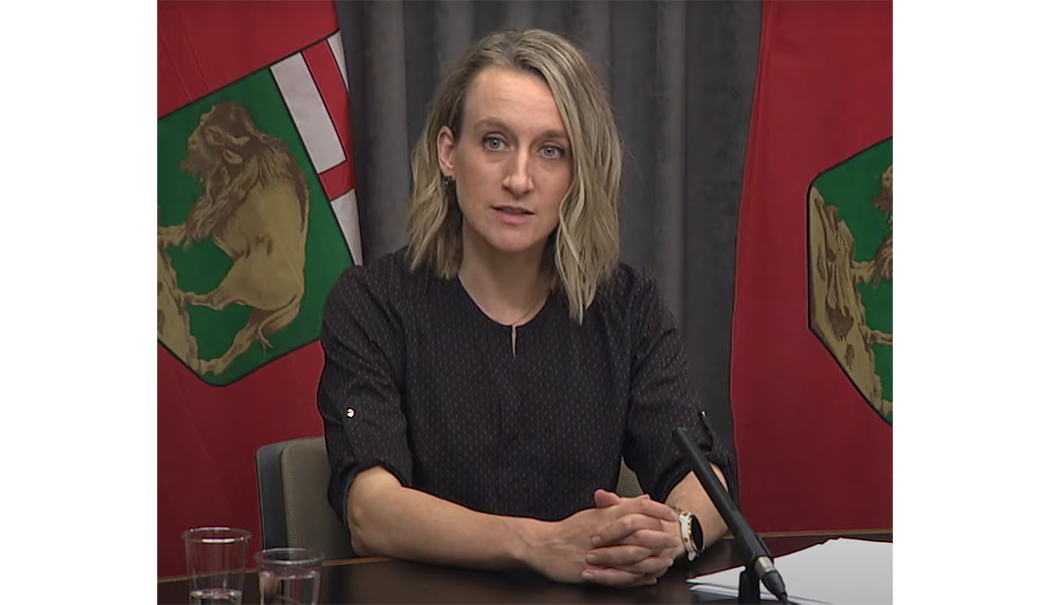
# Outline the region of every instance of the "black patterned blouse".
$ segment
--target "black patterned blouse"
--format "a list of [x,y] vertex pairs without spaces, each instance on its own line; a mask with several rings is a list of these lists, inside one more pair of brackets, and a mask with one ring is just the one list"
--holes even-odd
[[736,497],[736,465],[728,448],[713,434],[689,377],[683,344],[672,315],[660,298],[654,279],[622,263],[600,291],[581,326],[571,320],[564,295],[554,293],[532,320],[518,328],[516,352],[512,349],[511,328],[491,320],[476,306],[458,279],[442,280],[426,269],[410,272],[403,249],[363,266],[349,268],[332,289],[323,315],[321,339],[326,358],[317,395],[331,467],[329,501],[346,526],[346,494],[357,473],[379,464],[394,474],[402,484],[481,512],[556,521],[592,505],[594,489],[616,490],[621,455],[638,476],[642,489],[661,502],[690,469],[671,438],[674,427],[690,427],[708,457],[725,472],[732,496]]

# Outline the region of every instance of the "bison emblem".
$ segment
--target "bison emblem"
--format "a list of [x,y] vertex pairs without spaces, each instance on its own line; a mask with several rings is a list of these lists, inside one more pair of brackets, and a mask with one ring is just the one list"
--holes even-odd
[[[304,273],[310,197],[305,175],[283,141],[258,129],[246,108],[236,103],[220,103],[201,116],[198,126],[187,139],[187,156],[179,168],[199,180],[200,193],[182,224],[158,227],[158,338],[198,374],[222,374],[237,357],[258,341],[266,352],[271,346],[267,338],[290,325],[298,315],[305,290]],[[194,244],[210,239],[233,263],[219,285],[207,293],[180,290],[168,254],[168,248]],[[221,311],[233,303],[252,308],[246,323],[237,333],[227,351],[216,359],[198,359],[196,342],[189,329],[188,304]]]

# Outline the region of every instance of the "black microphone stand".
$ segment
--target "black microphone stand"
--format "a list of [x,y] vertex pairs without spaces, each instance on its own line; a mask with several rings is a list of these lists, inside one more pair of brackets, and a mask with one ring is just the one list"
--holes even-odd
[[760,581],[757,575],[752,570],[751,565],[745,565],[739,576],[738,593],[738,604],[743,605],[760,605],[761,601]]
[[715,474],[706,458],[685,428],[678,428],[674,431],[673,436],[679,447],[694,468],[694,473],[733,534],[734,549],[744,564],[744,569],[740,574],[738,588],[738,604],[755,605],[761,602],[760,581],[782,602],[789,603],[783,580],[773,565],[772,556],[759,536],[750,527]]

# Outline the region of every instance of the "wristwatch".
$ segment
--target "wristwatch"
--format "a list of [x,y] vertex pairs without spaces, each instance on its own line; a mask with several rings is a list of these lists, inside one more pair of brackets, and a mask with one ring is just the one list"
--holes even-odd
[[689,561],[695,560],[697,556],[703,552],[704,548],[703,530],[696,515],[690,512],[675,508],[679,515],[679,523],[682,540],[686,550],[687,556]]

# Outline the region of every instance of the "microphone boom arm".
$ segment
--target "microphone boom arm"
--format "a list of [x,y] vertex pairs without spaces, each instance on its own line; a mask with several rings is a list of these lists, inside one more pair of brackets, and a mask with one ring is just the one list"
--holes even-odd
[[731,499],[726,489],[716,475],[710,463],[685,428],[677,428],[673,433],[674,440],[693,467],[694,473],[732,533],[735,550],[746,568],[742,573],[738,600],[742,603],[750,602],[758,603],[759,593],[757,584],[759,580],[782,602],[789,602],[782,578],[773,565],[772,557],[763,541],[752,529]]

